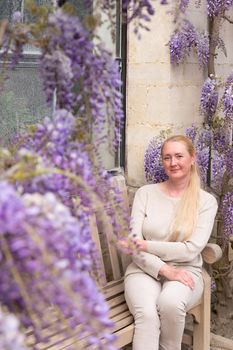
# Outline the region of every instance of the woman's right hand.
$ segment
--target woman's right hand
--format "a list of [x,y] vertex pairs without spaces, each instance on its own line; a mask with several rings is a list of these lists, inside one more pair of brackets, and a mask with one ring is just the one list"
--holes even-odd
[[195,285],[194,281],[190,273],[188,273],[185,269],[181,268],[176,268],[176,267],[166,264],[164,265],[163,265],[159,271],[159,274],[163,276],[169,280],[174,281],[178,281],[189,287],[190,289],[194,289]]

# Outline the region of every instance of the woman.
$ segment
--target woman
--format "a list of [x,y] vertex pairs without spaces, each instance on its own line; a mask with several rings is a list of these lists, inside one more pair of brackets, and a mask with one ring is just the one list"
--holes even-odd
[[[201,296],[203,291],[202,266],[201,252],[207,243],[212,230],[217,209],[217,203],[214,197],[200,188],[200,180],[197,169],[194,145],[189,139],[181,135],[169,137],[164,143],[161,152],[163,166],[168,177],[167,181],[156,184],[145,185],[136,192],[132,210],[132,236],[136,241],[139,248],[142,252],[127,268],[125,276],[125,295],[128,306],[135,319],[135,330],[133,342],[133,350],[180,350],[184,328],[186,311],[192,307]],[[122,241],[121,245],[127,248],[127,241]]]

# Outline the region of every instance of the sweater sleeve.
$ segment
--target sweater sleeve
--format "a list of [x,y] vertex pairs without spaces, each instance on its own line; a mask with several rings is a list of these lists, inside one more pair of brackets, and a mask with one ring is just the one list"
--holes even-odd
[[211,234],[217,209],[217,202],[215,198],[210,194],[207,199],[203,205],[200,209],[196,227],[193,233],[187,241],[181,242],[173,242],[151,241],[147,241],[147,251],[152,254],[156,255],[165,261],[182,262],[190,262],[203,250],[207,243]]
[[[143,226],[143,222],[146,215],[147,194],[143,187],[136,191],[133,203],[131,216],[132,220],[131,225],[131,236],[136,237],[143,239],[142,230]],[[141,252],[138,256],[134,256],[132,259],[135,264],[145,272],[158,280],[158,276],[160,268],[165,264],[155,253],[151,254],[150,252]]]

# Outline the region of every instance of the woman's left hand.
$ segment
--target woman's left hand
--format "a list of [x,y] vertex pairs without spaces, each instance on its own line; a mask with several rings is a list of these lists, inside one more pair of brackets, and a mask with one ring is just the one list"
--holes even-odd
[[147,250],[147,241],[139,238],[135,238],[135,241],[136,245],[139,249],[140,250],[146,252]]
[[[140,251],[147,251],[147,241],[139,238],[133,238],[132,241]],[[130,245],[132,249],[132,246],[129,241],[128,239],[122,239],[118,241],[118,242],[119,247],[126,249],[130,247]]]

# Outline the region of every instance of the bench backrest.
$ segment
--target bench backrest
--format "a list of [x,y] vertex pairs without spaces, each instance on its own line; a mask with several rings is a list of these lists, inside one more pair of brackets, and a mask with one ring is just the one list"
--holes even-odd
[[[102,268],[103,282],[107,282],[121,279],[124,274],[125,270],[127,266],[131,260],[130,257],[122,253],[120,253],[115,244],[116,237],[114,236],[112,224],[110,220],[105,211],[98,209],[95,213],[91,219],[92,233],[92,237],[94,241],[99,252],[101,268]],[[121,209],[119,215],[123,213],[127,215],[130,213],[129,206],[127,190],[125,179],[122,175],[118,175],[111,178],[113,187],[114,185],[120,192],[120,196],[122,200],[121,205],[120,203]],[[119,236],[122,236],[121,232],[118,231]],[[119,230],[122,230],[121,226],[119,226]]]

